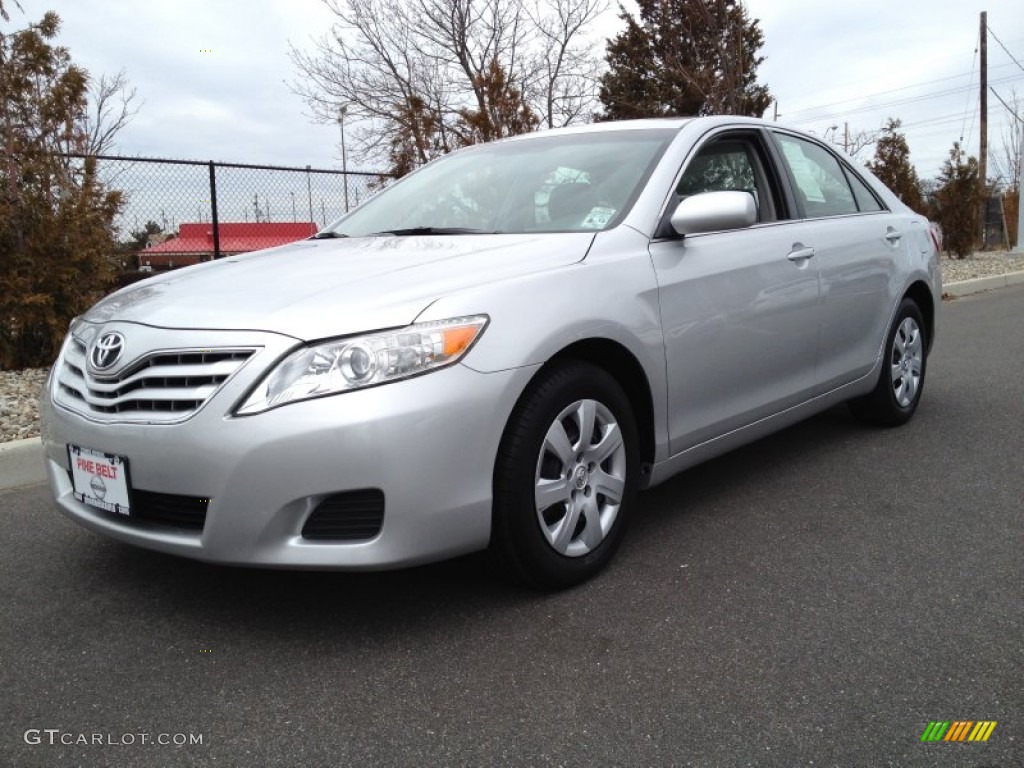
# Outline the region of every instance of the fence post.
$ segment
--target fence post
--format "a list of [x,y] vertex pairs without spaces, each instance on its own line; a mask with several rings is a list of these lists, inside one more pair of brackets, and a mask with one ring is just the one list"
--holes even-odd
[[210,194],[211,208],[211,214],[213,238],[214,259],[219,259],[221,256],[219,238],[219,227],[216,186],[215,173],[215,165],[214,161],[209,161]]
[[311,166],[307,164],[306,168],[308,201],[309,209],[309,221],[315,224],[315,221],[313,217],[313,206],[311,186]]

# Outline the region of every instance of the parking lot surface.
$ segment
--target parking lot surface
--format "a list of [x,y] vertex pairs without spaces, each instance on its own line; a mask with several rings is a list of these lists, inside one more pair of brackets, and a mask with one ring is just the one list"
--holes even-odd
[[[643,495],[627,542],[606,574],[577,589],[548,596],[510,586],[495,578],[478,556],[403,572],[375,574],[293,573],[215,567],[138,550],[93,536],[57,514],[42,485],[0,494],[0,765],[363,765],[1024,766],[1024,286],[945,303],[922,404],[912,423],[894,431],[860,427],[840,408],[695,469]],[[930,721],[997,721],[987,743],[921,743]]]

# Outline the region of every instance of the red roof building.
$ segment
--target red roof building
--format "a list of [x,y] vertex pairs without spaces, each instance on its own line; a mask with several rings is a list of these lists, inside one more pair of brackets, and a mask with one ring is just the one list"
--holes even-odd
[[[163,270],[186,266],[214,259],[213,225],[209,223],[182,223],[177,236],[137,252],[139,267],[151,270]],[[310,237],[317,232],[317,224],[302,222],[261,222],[257,223],[220,223],[218,227],[220,252],[222,256],[235,254],[278,246]]]

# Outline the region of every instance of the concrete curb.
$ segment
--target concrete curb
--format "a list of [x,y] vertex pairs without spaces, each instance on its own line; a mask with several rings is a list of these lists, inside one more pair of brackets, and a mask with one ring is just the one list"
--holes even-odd
[[39,436],[15,441],[0,443],[0,491],[38,484],[46,482],[44,456]]
[[943,286],[944,295],[960,297],[1018,284],[1024,283],[1024,270],[1000,275],[980,278],[950,283]]

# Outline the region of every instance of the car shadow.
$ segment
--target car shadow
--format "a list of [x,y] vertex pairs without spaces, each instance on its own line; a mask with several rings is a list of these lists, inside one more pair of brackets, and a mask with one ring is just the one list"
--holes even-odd
[[878,432],[858,426],[843,408],[837,408],[692,469],[641,495],[627,543],[606,574],[566,592],[544,593],[508,582],[494,569],[485,553],[398,571],[368,572],[288,571],[212,565],[137,548],[97,537],[82,541],[80,530],[67,531],[76,538],[67,558],[80,561],[62,573],[88,572],[92,588],[106,594],[105,603],[132,606],[131,610],[153,618],[171,616],[186,623],[238,632],[282,632],[299,637],[338,635],[384,637],[398,629],[418,634],[443,626],[449,630],[460,623],[511,616],[528,619],[540,604],[557,611],[583,598],[590,600],[621,600],[621,579],[630,577],[629,559],[659,546],[658,542],[692,523],[695,515],[726,515],[725,499],[773,481],[793,482],[794,467],[811,454],[845,450],[849,444],[872,439]]
[[630,538],[632,546],[662,537],[667,527],[689,515],[699,514],[703,516],[728,514],[729,500],[760,493],[781,485],[792,485],[800,481],[807,459],[848,450],[853,446],[876,440],[880,430],[857,423],[845,405],[838,405],[822,413],[768,436],[698,465],[639,495],[639,510],[631,524]]

